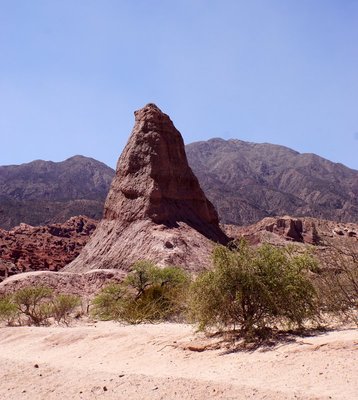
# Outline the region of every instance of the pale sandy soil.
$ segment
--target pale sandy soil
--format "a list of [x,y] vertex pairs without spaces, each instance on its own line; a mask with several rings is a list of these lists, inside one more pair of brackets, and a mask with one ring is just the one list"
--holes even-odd
[[187,325],[170,324],[127,326],[104,322],[91,325],[71,327],[26,327],[0,328],[0,399],[139,399],[263,399],[272,400],[295,399],[348,399],[353,400],[358,398],[358,359],[357,355],[358,331],[353,329],[329,332],[312,337],[297,338],[295,342],[278,344],[274,349],[261,349],[249,352],[228,353],[221,349],[198,352],[187,348],[201,349],[204,344],[212,343],[214,339],[209,340],[194,334],[193,328]]

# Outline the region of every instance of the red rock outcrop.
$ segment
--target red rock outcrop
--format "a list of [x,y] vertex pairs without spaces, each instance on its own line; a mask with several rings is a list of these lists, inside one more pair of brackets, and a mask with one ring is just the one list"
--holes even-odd
[[129,140],[118,162],[115,177],[113,181],[105,204],[104,217],[90,241],[85,247],[78,258],[66,267],[67,271],[79,272],[97,268],[118,268],[126,270],[138,259],[149,259],[161,265],[172,264],[180,265],[191,270],[199,270],[208,265],[211,250],[215,242],[226,243],[228,239],[219,227],[217,212],[205,196],[187,161],[182,137],[168,116],[153,104],[149,104],[135,113],[135,125]]
[[78,256],[83,246],[86,244],[96,227],[97,222],[87,217],[80,216],[70,218],[66,223],[35,227],[25,224],[21,224],[10,231],[0,230],[0,281],[5,278],[20,272],[44,270],[51,271],[58,271]]
[[223,228],[230,237],[237,238],[245,238],[249,243],[254,244],[265,242],[269,242],[273,244],[282,244],[287,241],[317,245],[325,245],[327,241],[340,243],[342,239],[347,239],[354,243],[358,240],[358,224],[350,223],[343,223],[308,217],[296,218],[288,216],[282,217],[268,217],[263,219],[255,224],[247,226],[223,225]]
[[8,260],[0,259],[0,282],[10,276],[20,273],[21,271],[16,265],[9,261]]

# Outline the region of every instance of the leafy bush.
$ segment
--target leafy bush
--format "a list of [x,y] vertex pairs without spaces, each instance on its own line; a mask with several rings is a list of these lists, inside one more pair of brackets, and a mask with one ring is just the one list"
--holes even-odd
[[55,295],[52,289],[47,286],[28,286],[17,291],[13,294],[0,299],[0,320],[5,320],[9,323],[13,321],[15,317],[19,317],[19,323],[24,322],[21,317],[26,316],[28,325],[42,325],[48,323],[51,317],[58,323],[64,322],[67,325],[70,319],[70,315],[81,302],[79,297],[74,295],[62,294]]
[[140,261],[133,265],[132,271],[128,274],[122,284],[113,284],[106,287],[96,296],[92,303],[93,305],[92,313],[95,317],[106,320],[110,319],[117,320],[121,320],[130,323],[139,323],[147,321],[158,321],[176,317],[182,312],[184,306],[185,290],[188,286],[189,278],[187,274],[179,268],[175,267],[170,267],[160,268],[148,261]]
[[101,320],[116,320],[120,319],[123,312],[123,307],[125,303],[124,299],[125,291],[123,286],[119,284],[110,284],[103,288],[97,296],[93,299],[92,304],[92,315],[97,318]]
[[320,306],[327,313],[332,314],[339,319],[345,321],[354,321],[358,326],[358,316],[357,312],[358,306],[358,246],[351,240],[342,243],[340,247],[336,247],[335,243],[328,242],[329,250],[327,256],[329,259],[323,261],[325,268],[322,268],[315,277],[314,282],[316,289],[319,294]]
[[54,318],[57,323],[63,322],[68,325],[70,317],[71,312],[75,311],[75,308],[79,306],[81,302],[79,297],[74,295],[62,294],[58,294],[60,295],[55,296],[48,305],[47,313]]
[[11,324],[13,321],[18,315],[18,310],[16,306],[12,301],[10,296],[7,296],[0,298],[0,321],[4,321],[8,324]]
[[46,323],[50,315],[48,306],[50,301],[52,297],[53,291],[51,288],[43,286],[30,286],[21,289],[14,293],[12,300],[19,312],[27,316],[29,320],[30,324],[39,325]]
[[264,245],[259,248],[252,248],[241,242],[238,248],[231,250],[223,246],[216,247],[213,254],[214,268],[201,274],[192,285],[190,292],[189,308],[192,319],[199,324],[200,329],[215,327],[229,329],[239,327],[244,335],[250,335],[255,330],[261,330],[273,323],[289,323],[301,326],[306,319],[313,318],[319,314],[316,305],[316,291],[305,274],[305,270],[315,267],[315,261],[308,255],[295,256],[289,251],[269,245]]

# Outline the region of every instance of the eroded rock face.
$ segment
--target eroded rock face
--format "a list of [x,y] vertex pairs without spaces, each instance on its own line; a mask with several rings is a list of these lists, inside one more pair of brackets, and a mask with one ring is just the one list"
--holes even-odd
[[105,204],[104,219],[111,220],[120,220],[122,225],[127,225],[135,221],[149,219],[158,224],[163,224],[169,227],[174,227],[180,221],[186,223],[213,240],[222,240],[222,234],[218,228],[218,215],[212,204],[206,198],[199,185],[198,181],[188,164],[185,152],[183,139],[168,116],[160,111],[158,107],[153,104],[149,104],[141,110],[135,112],[135,125],[131,137],[118,162],[115,177]]
[[78,256],[83,246],[86,244],[96,227],[97,222],[87,217],[81,216],[70,218],[66,223],[35,227],[25,224],[21,224],[10,231],[0,230],[0,280],[20,272],[36,271],[41,270],[58,271]]
[[114,268],[127,269],[138,259],[149,259],[159,264],[177,264],[192,270],[198,270],[209,264],[210,253],[214,242],[226,243],[228,239],[219,227],[217,212],[205,196],[187,161],[182,137],[173,124],[169,117],[153,104],[149,104],[135,113],[135,125],[130,138],[118,162],[115,177],[113,181],[105,204],[104,217],[90,241],[79,257],[65,269],[71,271],[83,271],[95,268]]
[[16,266],[16,265],[9,261],[8,260],[0,259],[0,282],[10,276],[17,274],[22,271]]
[[311,244],[315,245],[319,244],[320,238],[316,226],[316,220],[312,218],[296,218],[288,216],[284,216],[282,217],[267,217],[255,224],[247,226],[224,225],[227,233],[234,238],[245,238],[250,244],[256,244],[267,241],[274,243],[282,241],[288,241]]
[[287,216],[281,217],[267,217],[256,223],[248,226],[222,225],[228,235],[236,239],[245,238],[250,244],[257,244],[267,242],[274,244],[281,245],[288,241],[305,244],[326,246],[328,241],[338,247],[345,247],[344,240],[354,245],[358,239],[358,224],[350,223],[343,223],[309,217],[296,218]]

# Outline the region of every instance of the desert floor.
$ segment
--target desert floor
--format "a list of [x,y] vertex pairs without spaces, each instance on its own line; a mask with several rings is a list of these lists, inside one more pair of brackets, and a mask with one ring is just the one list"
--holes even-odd
[[351,399],[358,399],[358,330],[350,329],[327,332],[314,336],[297,338],[291,342],[282,342],[271,348],[261,348],[256,350],[231,352],[224,348],[201,351],[210,346],[215,347],[219,339],[196,334],[190,325],[170,324],[128,326],[107,322],[70,327],[12,327],[0,328],[0,399],[9,399],[191,399]]

